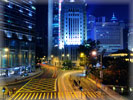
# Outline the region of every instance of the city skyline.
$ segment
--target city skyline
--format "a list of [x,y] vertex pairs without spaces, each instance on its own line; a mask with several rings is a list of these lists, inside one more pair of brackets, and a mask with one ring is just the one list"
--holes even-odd
[[0,100],[70,100],[120,100],[131,100],[133,96],[133,77],[132,73],[133,65],[133,47],[132,42],[133,28],[132,24],[133,14],[131,13],[133,10],[133,0],[129,4],[129,0],[0,0],[0,91]]

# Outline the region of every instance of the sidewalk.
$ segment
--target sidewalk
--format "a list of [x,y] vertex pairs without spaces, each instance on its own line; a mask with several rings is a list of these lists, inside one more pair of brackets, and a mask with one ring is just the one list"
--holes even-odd
[[16,84],[26,81],[30,80],[30,79],[38,76],[42,74],[43,72],[43,70],[37,69],[36,72],[28,73],[28,76],[22,77],[24,76],[16,75],[17,76],[13,75],[9,77],[0,77],[0,86],[4,86]]
[[[41,75],[42,73],[43,75],[43,70],[38,70],[40,69],[36,70],[36,72],[29,73],[27,74],[29,75],[24,77],[19,75],[15,76],[15,75],[8,77],[0,77],[0,100],[3,100],[3,94],[2,90],[4,86],[6,88],[6,92],[4,93],[4,97],[6,100],[10,97],[7,95],[8,93],[9,92],[7,87],[5,86],[12,85],[13,85],[27,81],[33,78],[35,78]],[[16,80],[17,78],[17,82]]]
[[86,78],[93,83],[98,87],[104,91],[106,93],[112,98],[115,100],[127,100],[127,99],[117,93],[109,88],[107,88],[109,87],[98,82],[95,82],[97,81],[92,79],[88,77]]

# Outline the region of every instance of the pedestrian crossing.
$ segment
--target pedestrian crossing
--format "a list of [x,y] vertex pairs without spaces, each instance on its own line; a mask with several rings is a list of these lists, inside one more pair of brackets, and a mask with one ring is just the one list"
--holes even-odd
[[92,92],[28,92],[30,93],[22,92],[24,93],[20,92],[17,92],[16,94],[12,96],[9,100],[59,100],[57,99],[62,100],[72,100],[76,99],[79,100],[80,98],[84,99],[85,98],[90,98],[88,99],[94,98],[98,99],[96,98],[101,98],[101,94],[96,93]]

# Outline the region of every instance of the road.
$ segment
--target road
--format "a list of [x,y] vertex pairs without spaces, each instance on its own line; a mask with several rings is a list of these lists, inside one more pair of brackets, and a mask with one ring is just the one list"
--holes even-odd
[[49,99],[51,99],[49,98],[54,99],[52,98],[57,99],[57,93],[56,89],[57,91],[56,85],[57,87],[56,83],[57,69],[57,68],[52,66],[46,65],[42,65],[42,70],[44,70],[44,71],[43,75],[40,76],[34,79],[32,79],[29,81],[24,85],[12,96],[11,97],[9,100],[30,100],[34,99],[35,100]]
[[[99,88],[88,79],[89,78],[81,77],[77,76],[77,74],[81,74],[83,72],[81,71],[65,71],[61,73],[58,77],[58,92],[61,94],[57,97],[59,97],[59,100],[115,100],[112,98]],[[77,83],[77,85],[74,84],[74,79]],[[80,90],[80,87],[82,87],[83,91]],[[80,84],[78,83],[80,80]]]
[[[46,71],[45,72],[43,75],[29,81],[18,90],[10,99],[11,100],[45,100],[43,99],[48,100],[112,100],[105,92],[100,89],[94,84],[89,80],[87,78],[76,76],[82,73],[82,71],[80,70],[78,70],[64,71],[60,69],[57,70],[57,68],[52,66],[46,65],[42,67],[45,69],[42,69]],[[82,87],[83,89],[83,91],[80,90],[79,87]],[[74,81],[74,79],[77,83],[76,85]],[[80,80],[80,84],[78,83]]]
[[67,99],[68,100],[72,100],[77,99],[77,100],[81,98],[81,94],[80,90],[76,87],[73,87],[73,83],[70,79],[70,76],[71,78],[73,74],[81,73],[81,71],[66,71],[62,72],[62,73],[58,75],[58,92],[60,93],[58,97],[59,97],[59,100],[63,100]]

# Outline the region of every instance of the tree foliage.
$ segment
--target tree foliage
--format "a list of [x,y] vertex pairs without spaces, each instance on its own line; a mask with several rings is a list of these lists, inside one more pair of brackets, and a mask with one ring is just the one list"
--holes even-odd
[[83,43],[85,44],[80,45],[78,49],[79,53],[83,52],[86,56],[89,56],[91,51],[94,50],[99,50],[99,46],[100,42],[98,41],[93,40],[89,39],[88,40]]
[[86,63],[88,66],[90,64],[95,65],[97,61],[97,59],[96,58],[91,56],[91,52],[94,50],[98,51],[99,50],[99,46],[100,42],[98,41],[93,40],[89,39],[88,40],[83,43],[85,44],[80,45],[78,49],[79,54],[82,53],[86,54],[85,55]]
[[72,69],[72,61],[70,60],[64,60],[63,65],[62,63],[63,66],[69,68],[67,69]]

